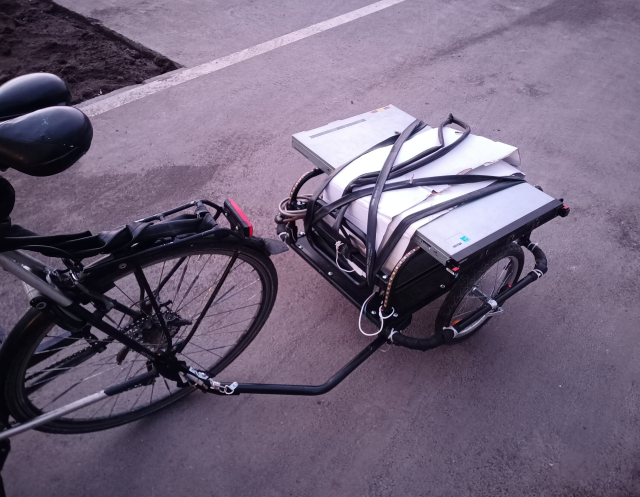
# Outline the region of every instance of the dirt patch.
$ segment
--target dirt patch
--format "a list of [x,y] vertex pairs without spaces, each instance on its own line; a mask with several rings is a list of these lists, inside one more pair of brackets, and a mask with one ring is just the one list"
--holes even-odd
[[167,58],[131,41],[104,27],[97,21],[89,19],[46,0],[0,0],[0,84],[14,77],[34,72],[48,72],[58,75],[70,86],[74,104],[112,91],[125,86],[141,83],[147,79],[176,69],[180,66]]

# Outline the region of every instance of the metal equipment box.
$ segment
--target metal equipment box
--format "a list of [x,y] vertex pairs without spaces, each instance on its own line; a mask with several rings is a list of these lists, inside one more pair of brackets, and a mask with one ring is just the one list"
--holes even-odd
[[400,133],[416,119],[391,104],[384,107],[342,120],[333,122],[315,129],[294,134],[292,138],[292,145],[315,165],[328,174],[334,170],[358,157],[373,147],[393,136]]
[[417,229],[413,237],[413,241],[442,264],[446,264],[451,260],[461,263],[471,255],[482,252],[499,240],[519,230],[528,224],[557,209],[562,203],[526,182],[462,205]]

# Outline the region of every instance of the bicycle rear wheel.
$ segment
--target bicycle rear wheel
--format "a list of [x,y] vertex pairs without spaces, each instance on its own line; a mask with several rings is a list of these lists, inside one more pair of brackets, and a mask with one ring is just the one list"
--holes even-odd
[[[17,421],[24,422],[51,410],[145,373],[150,367],[146,359],[94,328],[71,332],[56,326],[50,313],[31,309],[17,324],[0,351],[0,386],[11,414]],[[254,250],[243,248],[220,291],[191,340],[177,357],[199,369],[208,371],[211,376],[219,374],[250,344],[262,327],[272,309],[277,291],[277,276],[274,266],[268,257]],[[236,248],[208,242],[186,248],[168,250],[139,261],[148,282],[164,309],[163,313],[175,343],[187,336]],[[162,377],[157,377],[153,382],[109,398],[40,427],[42,431],[57,433],[81,433],[107,429],[133,421],[158,410],[184,397],[192,391],[192,387],[181,388]],[[112,287],[104,294],[145,315],[137,321],[113,308],[105,319],[148,347],[162,347],[165,336],[147,323],[152,317],[151,307],[132,272],[119,272],[91,284],[96,288]]]

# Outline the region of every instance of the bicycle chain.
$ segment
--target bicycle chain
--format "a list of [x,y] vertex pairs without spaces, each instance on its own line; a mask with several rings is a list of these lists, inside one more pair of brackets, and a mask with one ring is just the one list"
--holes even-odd
[[[69,355],[50,365],[46,368],[25,379],[25,382],[35,379],[42,374],[48,371],[55,370],[77,357],[85,353],[90,349],[95,349],[97,354],[104,350],[98,350],[97,346],[88,342],[88,346]],[[159,327],[159,323],[156,323],[157,317],[144,316],[130,323],[120,331],[136,340],[142,339],[143,324],[153,320],[155,326]],[[178,317],[178,315],[170,311],[163,313],[163,318],[172,317]],[[95,340],[101,345],[107,345],[107,343],[96,338]],[[166,338],[163,331],[162,335],[164,343],[162,345],[166,345]],[[170,332],[174,331],[172,326],[168,325]],[[87,339],[85,336],[80,339]],[[155,344],[160,347],[162,344]]]
[[[30,380],[36,378],[40,375],[49,371],[54,371],[66,362],[84,353],[90,349],[96,349],[90,343],[89,346],[82,349],[48,366],[44,369],[25,379],[25,383]],[[97,350],[96,353],[100,353]]]

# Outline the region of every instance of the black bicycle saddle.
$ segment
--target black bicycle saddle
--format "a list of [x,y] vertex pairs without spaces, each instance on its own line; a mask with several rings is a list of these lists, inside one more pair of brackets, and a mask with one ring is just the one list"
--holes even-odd
[[68,168],[87,152],[90,146],[93,134],[92,126],[87,116],[77,109],[70,107],[49,107],[0,123],[0,169],[12,168],[30,176],[49,176],[60,173]]
[[33,73],[14,78],[0,86],[0,121],[14,118],[47,107],[70,104],[71,99],[71,93],[65,82],[57,76],[47,73]]

